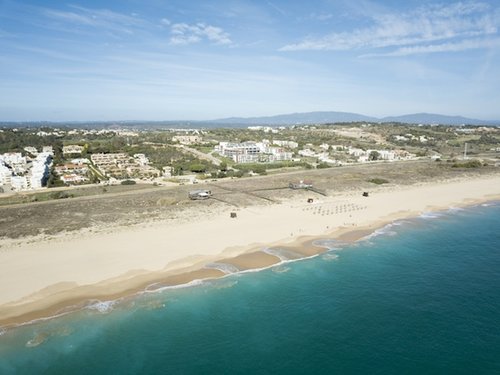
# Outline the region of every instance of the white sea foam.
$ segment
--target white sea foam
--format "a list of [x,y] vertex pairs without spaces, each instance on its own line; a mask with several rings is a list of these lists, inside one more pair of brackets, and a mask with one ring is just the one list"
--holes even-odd
[[339,255],[332,253],[324,253],[321,258],[324,260],[329,261],[335,260],[339,258]]
[[213,262],[215,263],[210,263],[205,265],[204,268],[211,269],[215,269],[220,271],[224,273],[225,274],[231,274],[236,273],[240,271],[240,269],[235,266],[231,264],[219,262]]
[[157,285],[159,285],[162,283],[157,283],[151,284],[145,288],[145,290],[137,294],[152,293],[157,293],[168,290],[177,289],[187,288],[204,284],[206,280],[200,279],[196,279],[187,283],[176,285],[161,286],[153,289],[150,288]]
[[50,336],[49,334],[45,332],[40,332],[42,333],[36,333],[34,337],[26,342],[25,346],[28,347],[35,347],[40,345],[46,341]]
[[316,240],[312,242],[313,246],[315,246],[328,249],[329,250],[341,250],[344,245],[345,247],[346,243],[344,242],[333,239],[319,239],[321,240]]
[[424,212],[418,217],[425,219],[434,219],[439,218],[443,216],[444,215],[436,212]]
[[87,305],[86,308],[90,310],[96,310],[101,313],[108,313],[113,310],[114,306],[119,301],[115,300],[103,301],[96,300]]
[[[318,254],[314,255],[295,259],[290,259],[284,260],[276,264],[259,268],[249,269],[241,271],[236,274],[232,274],[237,276],[242,274],[258,272],[269,269],[270,268],[281,266],[285,264],[287,264],[305,260],[308,259],[314,258],[318,256]],[[230,276],[232,275],[228,275],[226,276]]]
[[28,321],[20,323],[16,323],[11,325],[7,325],[3,327],[0,327],[0,330],[4,330],[2,334],[6,333],[8,329],[21,327],[43,322],[62,317],[73,312],[77,310],[78,309],[72,310],[67,309],[67,311],[64,311],[50,316],[38,318]]
[[394,227],[395,226],[400,226],[401,224],[397,222],[396,222],[385,225],[384,227],[383,227],[376,230],[372,233],[362,238],[363,241],[369,241],[369,240],[379,236],[393,236],[397,235],[397,232],[393,230],[390,229]]
[[272,268],[272,271],[276,273],[283,273],[287,272],[292,268],[288,267],[287,267],[283,265],[279,265],[281,266],[276,266]]
[[411,223],[410,221],[402,220],[397,220],[399,221],[395,221],[387,225],[397,226],[400,226]]
[[209,284],[216,289],[225,289],[230,288],[238,284],[238,280],[226,280],[222,281],[218,281],[211,283]]
[[262,250],[263,252],[276,257],[280,259],[281,262],[285,262],[290,260],[292,259],[296,259],[301,257],[301,255],[297,253],[290,250],[277,248],[266,248]]

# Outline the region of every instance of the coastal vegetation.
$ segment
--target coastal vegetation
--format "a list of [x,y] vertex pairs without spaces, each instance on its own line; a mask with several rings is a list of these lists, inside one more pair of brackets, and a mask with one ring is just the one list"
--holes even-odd
[[479,160],[475,159],[476,160],[471,160],[463,162],[456,162],[452,164],[452,168],[479,168],[484,165]]
[[389,183],[389,181],[383,178],[371,178],[373,179],[369,179],[368,182],[378,185]]
[[[16,175],[28,179],[32,162],[41,150],[50,150],[51,156],[43,186],[52,189],[73,188],[77,186],[108,185],[119,184],[125,186],[133,184],[155,186],[192,183],[214,179],[237,179],[255,176],[278,175],[294,171],[324,170],[366,163],[370,165],[390,162],[407,163],[412,160],[436,161],[439,168],[429,168],[425,173],[435,177],[449,169],[480,169],[499,165],[500,151],[500,127],[411,125],[398,123],[374,124],[360,122],[318,125],[295,125],[272,128],[268,127],[187,129],[147,129],[139,125],[118,127],[82,128],[62,125],[56,128],[46,127],[6,127],[0,129],[0,155],[17,154],[26,161]],[[0,205],[51,199],[38,192],[25,189],[20,197],[13,199],[9,194],[20,192],[1,182]],[[245,145],[262,148],[260,155],[243,158],[235,157],[245,153]],[[386,174],[364,180],[377,185],[383,184],[390,180]],[[220,144],[231,144],[234,149],[231,155],[220,151]],[[107,155],[109,159],[101,163],[95,158],[100,155]],[[15,168],[4,163],[6,168]]]
[[[378,185],[371,181],[389,181],[391,187],[433,182],[459,178],[463,176],[471,179],[497,174],[499,169],[490,164],[479,168],[451,168],[452,163],[437,163],[431,160],[416,160],[399,163],[371,163],[347,165],[340,168],[314,169],[289,168],[287,172],[273,173],[273,169],[258,178],[229,178],[243,172],[229,169],[224,173],[228,178],[199,180],[198,185],[182,185],[170,182],[164,186],[142,183],[131,185],[85,185],[68,188],[59,188],[5,195],[0,198],[0,237],[14,238],[41,233],[54,234],[63,231],[73,231],[96,226],[129,225],[171,218],[177,216],[180,211],[188,209],[201,210],[208,212],[224,209],[246,207],[250,205],[264,205],[289,199],[297,199],[316,198],[316,194],[312,191],[303,196],[303,191],[290,189],[289,184],[300,180],[311,181],[314,187],[330,196],[359,190],[373,193],[375,189],[385,189],[388,183]],[[211,190],[214,199],[199,201],[191,201],[188,197],[188,191],[201,188]],[[56,199],[50,194],[60,189],[72,195],[72,199]],[[43,205],[30,203],[46,201]],[[23,204],[22,210],[18,205]]]

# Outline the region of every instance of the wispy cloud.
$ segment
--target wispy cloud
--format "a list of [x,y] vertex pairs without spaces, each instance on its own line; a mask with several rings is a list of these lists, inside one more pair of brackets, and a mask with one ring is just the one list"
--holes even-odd
[[[398,56],[415,53],[427,53],[449,51],[458,51],[471,48],[478,48],[473,43],[479,43],[483,47],[492,44],[482,39],[497,35],[500,24],[499,9],[492,9],[488,4],[476,2],[459,2],[454,4],[444,5],[430,5],[405,13],[390,13],[376,14],[372,16],[373,26],[353,30],[348,32],[338,32],[320,37],[310,37],[300,42],[286,45],[279,49],[283,51],[320,50],[351,50],[388,49],[391,50],[377,55]],[[423,44],[436,43],[429,45]]]
[[203,23],[190,24],[184,23],[178,23],[171,25],[171,34],[170,43],[176,45],[184,45],[196,43],[206,40],[215,44],[226,45],[233,43],[231,42],[230,35],[221,28]]
[[277,5],[272,2],[268,1],[267,3],[274,11],[278,13],[282,16],[287,16],[287,13],[282,8],[277,6]]
[[97,28],[120,33],[133,34],[135,29],[139,27],[145,27],[146,22],[136,15],[130,15],[119,13],[106,9],[93,9],[72,5],[72,11],[65,11],[50,9],[44,9],[43,13],[45,16],[58,21],[63,22],[77,26],[81,26]]
[[312,20],[322,21],[326,21],[332,18],[333,18],[333,14],[329,13],[315,13],[313,12],[307,17]]
[[42,55],[58,60],[66,60],[75,62],[79,62],[88,63],[89,61],[73,54],[66,53],[46,48],[34,47],[15,45],[14,48],[18,50],[23,51],[29,52]]
[[362,55],[360,57],[392,56],[403,56],[441,52],[458,52],[472,49],[493,48],[500,48],[500,38],[493,38],[489,39],[468,39],[458,42],[443,43],[423,45],[418,45],[398,48],[393,51],[385,53],[374,53]]
[[171,25],[171,21],[170,20],[166,18],[162,18],[160,21],[161,24],[166,26],[170,26]]

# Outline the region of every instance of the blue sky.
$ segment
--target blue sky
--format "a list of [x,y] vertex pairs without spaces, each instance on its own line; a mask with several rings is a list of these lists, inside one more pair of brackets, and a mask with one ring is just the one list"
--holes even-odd
[[323,110],[355,112],[375,116],[383,116],[422,112],[430,112],[486,119],[500,119],[500,1],[368,1],[332,0],[290,1],[198,0],[36,1],[0,0],[0,120],[195,120],[239,116],[255,116]]

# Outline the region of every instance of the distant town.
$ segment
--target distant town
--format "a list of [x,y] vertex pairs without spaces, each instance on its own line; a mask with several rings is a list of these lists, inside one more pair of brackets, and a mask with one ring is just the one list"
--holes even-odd
[[248,177],[297,169],[333,168],[360,163],[387,163],[421,159],[429,159],[457,168],[469,168],[500,164],[500,128],[491,126],[468,126],[385,124],[372,124],[364,122],[326,125],[262,126],[249,126],[244,128],[190,129],[133,129],[114,126],[104,129],[84,129],[67,126],[51,127],[0,127],[0,193],[5,194],[79,185],[151,184],[155,185],[196,184],[207,180]]

